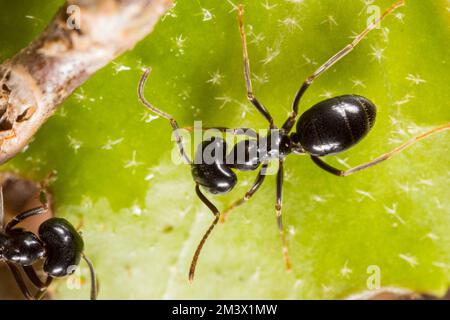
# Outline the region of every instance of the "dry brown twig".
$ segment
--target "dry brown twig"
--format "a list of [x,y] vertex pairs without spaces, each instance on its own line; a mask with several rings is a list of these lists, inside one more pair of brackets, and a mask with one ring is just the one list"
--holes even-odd
[[[0,66],[0,164],[6,162],[25,147],[39,128],[66,98],[92,75],[122,53],[132,48],[151,31],[159,19],[172,5],[172,0],[67,0],[43,33],[28,46]],[[79,30],[67,23],[71,15],[67,13],[67,8],[71,5],[80,10]]]

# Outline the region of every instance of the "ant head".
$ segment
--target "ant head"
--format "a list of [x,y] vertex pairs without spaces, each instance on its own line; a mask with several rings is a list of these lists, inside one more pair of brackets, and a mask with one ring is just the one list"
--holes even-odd
[[28,266],[34,264],[38,260],[44,257],[46,252],[42,243],[36,235],[28,231],[24,231],[23,229],[14,229],[8,232],[8,238],[4,235],[0,235],[0,257],[2,257],[8,261],[24,266]]
[[44,264],[44,271],[53,277],[63,277],[72,274],[79,264],[84,247],[84,243],[79,233],[75,229],[67,220],[60,218],[51,218],[40,225],[39,230],[39,236],[43,242],[47,253],[46,260]]
[[221,194],[229,192],[236,185],[237,179],[236,175],[226,164],[226,154],[227,148],[226,143],[222,138],[213,137],[209,140],[204,140],[195,153],[194,163],[192,165],[191,172],[195,182],[204,188],[208,192],[214,194]]
[[316,104],[301,115],[296,125],[296,132],[292,138],[294,142],[299,144],[306,153],[315,156],[323,156],[339,153],[350,148],[359,142],[371,129],[375,123],[376,113],[376,106],[370,101],[362,96],[354,95],[344,95],[325,100]]

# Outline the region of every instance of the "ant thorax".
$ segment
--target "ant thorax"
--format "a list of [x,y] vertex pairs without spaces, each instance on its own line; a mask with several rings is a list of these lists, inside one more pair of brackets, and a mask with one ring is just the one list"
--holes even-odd
[[[221,133],[217,132],[202,135],[198,140],[199,136],[194,136],[194,145],[197,145],[197,150],[193,158],[193,164],[223,164],[236,169],[245,171],[254,170],[262,163],[277,159],[282,159],[298,148],[284,129],[277,129],[263,130],[257,133],[251,129],[235,129]],[[238,136],[242,137],[237,139]]]
[[275,159],[283,159],[292,152],[290,138],[286,132],[282,129],[271,129],[266,137],[260,138],[259,143],[259,157],[261,162],[269,161]]
[[4,247],[2,251],[2,257],[6,260],[10,262],[16,263],[18,265],[30,265],[34,263],[45,256],[46,251],[42,242],[36,235],[31,232],[20,229],[13,229],[8,231],[6,235],[4,234],[1,236],[5,238],[4,243]]

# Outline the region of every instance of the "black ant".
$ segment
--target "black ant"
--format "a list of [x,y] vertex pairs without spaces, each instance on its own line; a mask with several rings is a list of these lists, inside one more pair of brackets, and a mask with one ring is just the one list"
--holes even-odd
[[[60,218],[51,218],[43,222],[39,227],[38,235],[15,226],[27,218],[45,213],[48,208],[45,192],[41,191],[41,206],[23,212],[15,217],[4,227],[3,225],[4,219],[3,192],[0,186],[0,261],[6,262],[25,298],[29,300],[39,300],[43,298],[54,278],[64,277],[74,273],[82,257],[89,267],[91,279],[91,291],[90,296],[91,300],[95,300],[97,296],[97,284],[95,272],[92,263],[84,253],[84,243],[81,236],[67,220]],[[43,270],[47,276],[45,281],[41,280],[32,265],[44,258]],[[20,270],[23,270],[30,281],[38,290],[33,294],[27,286]]]
[[[249,200],[257,191],[264,181],[269,161],[276,158],[279,164],[276,180],[276,215],[279,232],[282,240],[284,258],[287,270],[292,270],[282,220],[282,196],[284,160],[289,154],[309,155],[314,163],[324,170],[337,176],[344,177],[383,162],[415,143],[439,132],[450,129],[450,123],[432,129],[408,141],[394,149],[366,163],[347,170],[340,170],[324,162],[320,157],[336,154],[348,149],[358,143],[373,127],[376,116],[376,106],[366,98],[356,95],[344,95],[328,99],[318,103],[303,113],[297,121],[300,100],[314,80],[354,49],[357,44],[366,37],[368,33],[379,25],[381,21],[395,10],[405,4],[403,0],[395,3],[365,29],[349,44],[329,59],[304,81],[294,99],[291,113],[280,129],[276,126],[270,113],[257,99],[253,94],[243,17],[243,5],[238,5],[238,19],[243,51],[244,73],[248,99],[268,122],[270,131],[265,141],[271,140],[270,144],[259,143],[262,139],[253,132],[245,134],[256,138],[257,144],[248,139],[237,143],[229,154],[209,164],[200,161],[208,148],[226,154],[226,142],[220,138],[214,138],[201,144],[195,154],[195,162],[191,161],[185,151],[177,122],[171,115],[156,108],[145,99],[143,92],[150,70],[145,70],[138,87],[138,94],[141,102],[153,112],[169,120],[173,130],[179,150],[183,158],[190,164],[193,177],[196,184],[195,190],[199,198],[212,212],[215,218],[201,240],[193,257],[189,273],[189,281],[193,280],[197,261],[204,244],[219,220],[224,221],[226,215],[233,209]],[[212,202],[210,202],[202,192],[200,187],[212,194],[222,194],[231,191],[238,181],[233,169],[245,171],[261,168],[253,185],[243,198],[236,201],[221,213]],[[245,152],[246,160],[242,163],[230,163],[227,158],[235,156],[239,148]],[[245,129],[227,129],[236,134],[241,134]],[[228,128],[215,128],[223,132]],[[296,131],[291,131],[296,123]]]

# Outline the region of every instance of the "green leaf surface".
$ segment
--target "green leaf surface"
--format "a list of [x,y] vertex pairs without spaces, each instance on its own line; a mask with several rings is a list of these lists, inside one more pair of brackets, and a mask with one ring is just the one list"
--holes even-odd
[[[192,253],[213,217],[196,197],[189,166],[172,164],[171,154],[174,149],[169,125],[163,118],[154,119],[138,101],[136,89],[143,65],[153,67],[145,94],[155,105],[174,115],[181,126],[192,126],[194,120],[202,120],[204,126],[267,128],[264,120],[246,100],[240,41],[235,13],[229,1],[179,1],[157,26],[154,32],[136,47],[99,72],[73,94],[44,126],[26,150],[4,166],[2,170],[13,170],[33,179],[41,179],[54,169],[58,178],[51,186],[56,201],[57,215],[68,218],[76,225],[81,223],[87,253],[94,262],[101,284],[100,298],[209,298],[289,299],[342,298],[368,289],[373,268],[380,271],[381,287],[395,287],[441,295],[447,290],[450,277],[450,226],[448,133],[439,134],[412,147],[388,162],[347,178],[338,178],[319,169],[305,156],[291,156],[287,159],[283,212],[294,269],[292,273],[285,273],[275,217],[275,178],[271,176],[252,200],[232,213],[228,222],[218,227],[205,247],[199,262],[195,283],[189,285],[187,275]],[[377,123],[371,133],[358,146],[326,161],[342,167],[363,163],[391,149],[409,138],[450,120],[449,15],[446,1],[412,1],[391,16],[350,54],[314,83],[301,102],[301,111],[330,96],[353,93],[369,97],[378,107]],[[362,1],[354,0],[245,0],[246,23],[255,94],[268,108],[279,125],[285,120],[297,88],[318,66],[349,42],[354,34],[365,27],[370,14]],[[1,0],[0,59],[11,57],[42,31],[63,1]],[[238,187],[226,196],[212,197],[220,209],[244,194],[253,181],[255,173],[242,173]],[[57,298],[88,298],[88,281],[84,281],[80,290],[73,289],[74,278],[57,282]],[[382,11],[393,1],[374,1]],[[82,264],[82,279],[87,280],[87,268]]]

